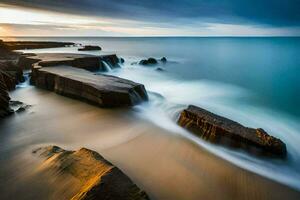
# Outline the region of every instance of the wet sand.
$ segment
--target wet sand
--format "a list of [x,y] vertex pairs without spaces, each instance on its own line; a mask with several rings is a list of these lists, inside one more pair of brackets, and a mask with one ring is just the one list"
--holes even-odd
[[32,150],[37,147],[53,144],[72,150],[84,147],[97,151],[107,159],[126,173],[138,186],[146,191],[152,199],[168,199],[172,200],[181,199],[197,200],[202,199],[289,199],[300,199],[300,192],[244,170],[233,165],[211,154],[199,146],[177,134],[166,131],[146,121],[137,118],[134,114],[135,110],[119,109],[102,109],[46,91],[31,87],[18,89],[10,94],[12,98],[33,105],[27,112],[18,114],[0,121],[0,199],[49,199],[66,198],[71,194],[61,189],[58,192],[57,188],[72,188],[70,182],[54,177],[50,178],[46,175],[39,174],[36,169],[40,161],[31,154]]

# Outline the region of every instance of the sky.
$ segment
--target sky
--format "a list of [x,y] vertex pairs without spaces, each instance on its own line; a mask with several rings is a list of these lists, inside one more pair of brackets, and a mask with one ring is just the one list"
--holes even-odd
[[183,0],[64,0],[0,0],[0,36],[300,36],[300,0]]

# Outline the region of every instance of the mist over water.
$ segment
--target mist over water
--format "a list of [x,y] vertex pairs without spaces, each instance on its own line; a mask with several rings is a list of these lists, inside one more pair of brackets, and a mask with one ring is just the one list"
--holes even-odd
[[[133,108],[133,116],[143,119],[175,134],[181,135],[204,147],[215,154],[241,167],[291,186],[300,190],[300,151],[298,147],[300,142],[300,85],[299,81],[300,71],[300,38],[47,38],[47,40],[60,41],[68,41],[101,46],[104,51],[88,52],[95,55],[115,53],[126,60],[120,69],[111,70],[109,66],[106,73],[129,79],[144,84],[149,94],[150,101]],[[259,127],[265,129],[268,133],[281,139],[287,144],[288,156],[287,161],[257,158],[249,155],[242,151],[232,150],[207,143],[189,133],[175,124],[180,111],[190,104],[200,106],[222,116],[227,117],[249,127]],[[133,63],[145,58],[151,57],[160,58],[166,56],[169,62],[155,66],[141,66]],[[70,48],[31,50],[26,52],[69,52],[78,53],[77,48],[71,47]],[[17,38],[21,40],[45,40],[45,38]],[[165,71],[156,71],[157,66]]]

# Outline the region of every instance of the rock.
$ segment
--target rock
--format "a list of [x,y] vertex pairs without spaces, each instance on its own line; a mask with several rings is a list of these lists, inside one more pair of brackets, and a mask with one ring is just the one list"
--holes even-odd
[[39,54],[33,57],[29,57],[26,59],[36,59],[40,61],[32,65],[32,72],[31,83],[41,88],[56,92],[56,93],[81,100],[103,107],[117,107],[132,106],[147,100],[148,96],[146,91],[143,85],[124,79],[112,76],[98,74],[98,75],[93,74],[83,69],[93,70],[98,68],[101,60],[105,60],[114,64],[114,60],[118,57],[114,55],[102,56],[100,57],[87,55],[73,54]]
[[156,68],[156,71],[166,71],[164,69],[160,68]]
[[18,65],[25,69],[30,69],[32,68],[34,64],[39,65],[43,67],[63,65],[66,65],[84,69],[91,71],[105,71],[106,69],[103,65],[102,61],[106,62],[108,64],[113,68],[121,67],[118,65],[119,59],[115,54],[109,55],[95,56],[91,55],[79,54],[57,53],[40,53],[42,54],[27,55],[23,55],[20,57]]
[[9,104],[11,109],[15,111],[14,112],[20,113],[25,111],[29,109],[28,108],[32,107],[31,106],[23,103],[24,102],[16,101],[10,101]]
[[49,146],[51,147],[40,148],[32,152],[46,159],[42,165],[42,170],[54,172],[54,173],[67,178],[71,176],[78,180],[80,184],[79,191],[70,199],[75,200],[91,200],[95,199],[116,200],[149,200],[148,195],[135,184],[119,169],[106,160],[98,153],[82,147],[79,151],[67,151],[55,146]]
[[149,58],[146,60],[142,60],[138,63],[141,65],[154,65],[158,63],[156,59],[154,58]]
[[5,73],[9,75],[13,78],[15,83],[13,84],[17,84],[23,82],[24,82],[23,70],[17,65],[15,61],[3,61],[1,62],[0,63],[0,70],[4,71]]
[[52,91],[62,95],[81,100],[103,107],[116,107],[133,106],[147,100],[148,98],[146,91],[143,85],[128,80],[106,75],[95,75],[84,70],[66,66],[64,67],[56,67],[34,68],[32,76],[34,85],[38,87]]
[[0,118],[2,118],[8,115],[13,113],[14,112],[10,109],[9,104],[10,98],[8,93],[8,89],[6,84],[6,80],[4,78],[4,74],[0,69]]
[[124,63],[125,61],[125,59],[124,58],[120,58],[120,63]]
[[166,63],[167,62],[167,58],[165,57],[163,57],[159,60],[161,60],[161,62]]
[[223,117],[214,114],[201,108],[191,105],[181,113],[178,123],[179,125],[189,130],[195,134],[201,137],[214,143],[218,143],[223,144],[227,146],[243,148],[251,153],[270,156],[275,157],[285,158],[287,154],[286,146],[281,140],[269,135],[262,129],[256,129],[245,127],[238,123]]
[[102,50],[102,48],[98,46],[87,45],[82,48],[79,48],[78,51],[98,51]]
[[100,56],[100,58],[101,60],[106,62],[107,63],[113,68],[119,68],[121,67],[117,64],[121,61],[120,60],[116,55],[117,54],[112,54],[110,55],[104,55]]
[[5,41],[7,42],[3,42],[7,47],[10,50],[14,50],[31,49],[35,49],[50,48],[54,48],[70,46],[74,46],[75,44],[76,43],[66,42],[51,42],[33,41]]
[[37,55],[35,54],[21,54],[18,60],[18,64],[17,65],[23,70],[27,70],[31,69],[32,65],[35,63],[41,61],[38,59],[30,58],[28,57],[33,57]]

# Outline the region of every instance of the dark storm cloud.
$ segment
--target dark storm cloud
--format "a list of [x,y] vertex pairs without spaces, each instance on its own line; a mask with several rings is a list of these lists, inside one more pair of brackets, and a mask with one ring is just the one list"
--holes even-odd
[[0,2],[8,4],[54,11],[88,15],[110,17],[128,19],[132,19],[144,21],[163,22],[175,22],[181,19],[186,20],[201,20],[204,22],[227,23],[242,24],[248,23],[275,26],[300,26],[300,0],[214,0],[207,1],[201,0],[115,0],[55,0],[0,0]]

